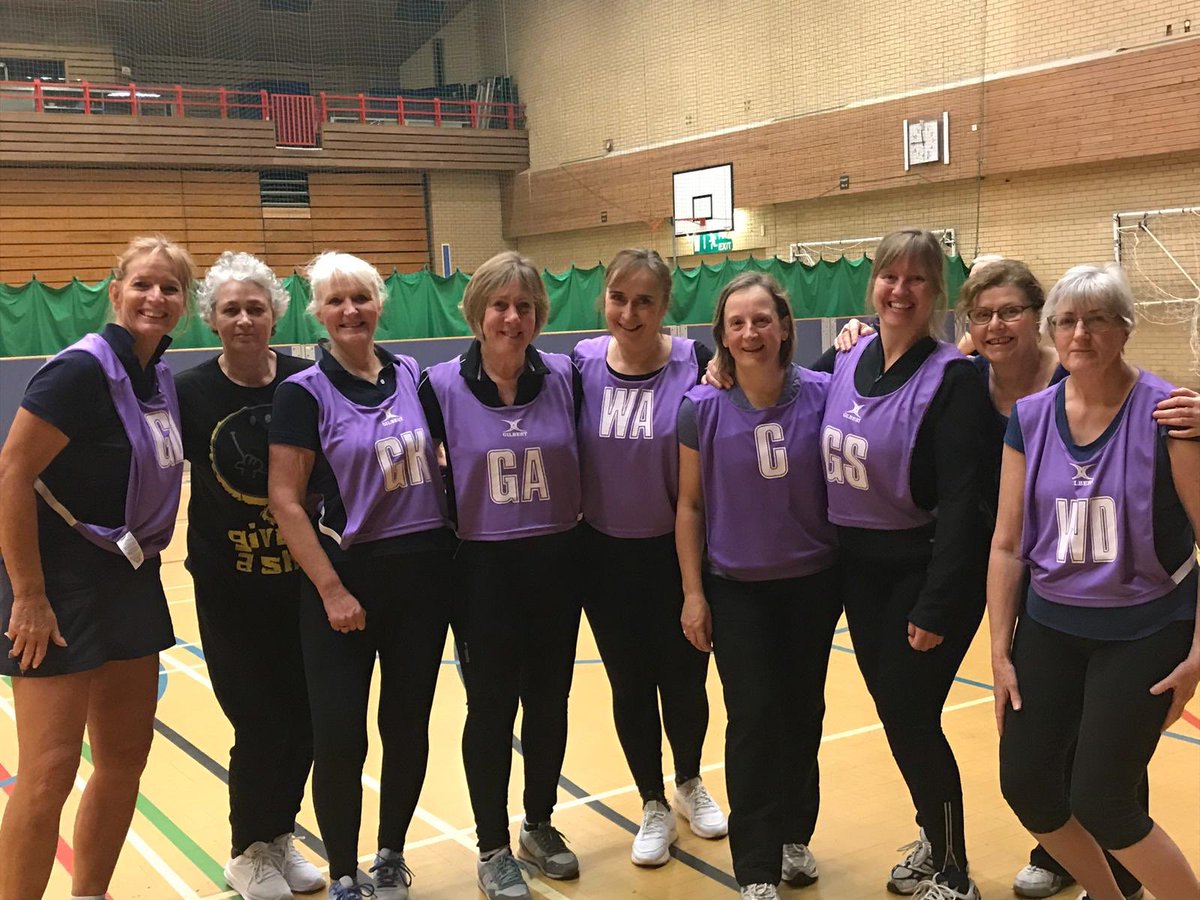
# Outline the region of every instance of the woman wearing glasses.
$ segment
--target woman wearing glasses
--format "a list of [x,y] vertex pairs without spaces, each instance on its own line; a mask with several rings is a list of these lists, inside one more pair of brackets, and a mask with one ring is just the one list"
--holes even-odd
[[[1138,802],[1138,786],[1161,733],[1177,719],[1200,679],[1200,635],[1196,630],[1195,524],[1200,520],[1200,442],[1168,439],[1150,417],[1156,405],[1171,394],[1170,385],[1126,362],[1123,351],[1133,327],[1133,299],[1120,269],[1081,266],[1071,269],[1050,292],[1042,320],[1069,375],[1064,381],[1015,403],[1005,439],[999,510],[989,566],[988,593],[997,720],[1001,733],[1001,785],[1006,798],[1023,823],[1085,887],[1091,900],[1120,900],[1124,896],[1101,852],[1108,849],[1159,898],[1191,898],[1200,893],[1200,883],[1180,850]],[[1025,611],[1017,622],[1025,566],[1032,576]],[[1070,788],[1064,770],[1073,752]]]

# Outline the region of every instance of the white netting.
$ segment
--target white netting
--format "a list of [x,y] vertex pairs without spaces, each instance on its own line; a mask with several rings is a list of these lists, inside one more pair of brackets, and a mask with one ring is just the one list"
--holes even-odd
[[[820,260],[833,261],[843,258],[872,256],[883,236],[870,237],[833,240],[792,242],[789,248],[789,258],[793,261],[799,261],[807,265],[813,265]],[[957,255],[957,236],[954,228],[941,228],[932,230],[941,240],[947,254]]]
[[1116,258],[1126,270],[1133,292],[1138,316],[1155,324],[1176,326],[1188,324],[1194,368],[1200,371],[1200,207],[1180,208],[1115,214],[1114,219],[1114,247]]

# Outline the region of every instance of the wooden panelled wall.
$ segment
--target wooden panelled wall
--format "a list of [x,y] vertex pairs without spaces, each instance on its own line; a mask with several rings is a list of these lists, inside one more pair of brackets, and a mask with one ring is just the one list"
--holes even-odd
[[281,276],[289,274],[323,249],[338,249],[364,256],[386,276],[394,268],[407,273],[429,265],[423,177],[414,173],[326,173],[310,175],[310,209],[305,211],[260,208],[257,173],[224,171],[88,170],[0,167],[0,283],[26,283],[34,273],[41,281],[59,286],[74,277],[93,282],[106,277],[115,258],[131,235],[161,232],[187,245],[203,270],[223,249],[245,250],[259,255]]
[[61,60],[65,63],[67,81],[89,81],[107,83],[120,79],[119,67],[111,47],[89,46],[73,46],[55,47],[37,44],[15,43],[0,38],[0,57],[27,59],[38,59]]

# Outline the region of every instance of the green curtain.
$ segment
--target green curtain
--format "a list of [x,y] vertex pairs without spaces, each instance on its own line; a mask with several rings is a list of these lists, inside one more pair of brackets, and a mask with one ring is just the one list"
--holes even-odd
[[[670,325],[710,323],[719,290],[736,275],[747,270],[767,272],[779,281],[790,295],[798,318],[844,317],[863,314],[870,263],[868,259],[823,261],[812,266],[782,260],[747,258],[674,271],[673,304],[665,322]],[[0,357],[51,355],[86,333],[100,329],[108,316],[107,280],[91,286],[76,279],[60,289],[48,286],[35,279],[22,286],[0,286]],[[458,309],[469,276],[459,271],[446,278],[426,271],[406,274],[394,272],[384,281],[388,293],[377,336],[386,340],[468,336],[469,331]],[[588,269],[574,267],[563,273],[542,272],[551,303],[548,332],[603,329],[603,319],[597,304],[603,288],[604,268],[599,265]],[[315,341],[325,333],[306,311],[311,296],[306,279],[294,274],[282,280],[292,299],[288,311],[276,326],[274,343],[307,344]],[[220,342],[194,313],[182,321],[175,332],[175,348],[217,347]],[[960,257],[946,257],[946,274],[949,296],[955,297],[968,272]]]

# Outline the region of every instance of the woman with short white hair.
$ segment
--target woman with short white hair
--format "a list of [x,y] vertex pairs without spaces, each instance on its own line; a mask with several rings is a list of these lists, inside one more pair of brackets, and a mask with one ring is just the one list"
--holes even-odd
[[[1005,440],[998,516],[989,565],[988,601],[1003,793],[1025,827],[1073,874],[1092,900],[1122,900],[1122,894],[1100,849],[1108,850],[1159,899],[1178,900],[1200,896],[1200,882],[1178,847],[1138,802],[1138,785],[1163,731],[1178,718],[1200,680],[1195,531],[1200,519],[1200,442],[1170,439],[1152,417],[1156,404],[1171,394],[1171,385],[1125,361],[1124,350],[1133,326],[1133,297],[1118,267],[1078,266],[1069,270],[1048,294],[1041,321],[1069,375],[1059,383],[1015,402]],[[1017,621],[1024,567],[1032,576],[1024,611]],[[1075,747],[1069,789],[1064,764]]]
[[247,253],[227,251],[214,262],[196,291],[199,316],[221,340],[221,354],[177,377],[185,456],[191,463],[187,566],[193,578],[198,626],[213,691],[235,734],[228,767],[232,850],[224,872],[227,882],[247,900],[286,900],[292,893],[319,890],[325,883],[322,874],[293,846],[293,834],[312,760],[312,740],[298,629],[300,573],[267,508],[268,425],[274,393],[287,378],[311,365],[308,361],[272,351],[269,342],[291,298],[267,264]]
[[[330,866],[330,900],[405,900],[412,877],[402,854],[425,775],[428,755],[428,723],[449,620],[448,570],[454,545],[434,443],[417,397],[419,367],[411,357],[394,355],[373,340],[387,291],[375,267],[349,253],[325,252],[307,268],[313,292],[309,310],[329,334],[316,365],[290,378],[276,394],[271,425],[270,506],[292,555],[307,575],[300,606],[300,631],[313,725],[314,751],[313,799]],[[377,656],[380,664],[379,731],[383,747],[378,840],[371,885],[356,882],[370,686]],[[316,515],[310,518],[305,501],[317,496]]]

